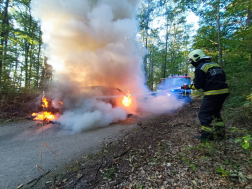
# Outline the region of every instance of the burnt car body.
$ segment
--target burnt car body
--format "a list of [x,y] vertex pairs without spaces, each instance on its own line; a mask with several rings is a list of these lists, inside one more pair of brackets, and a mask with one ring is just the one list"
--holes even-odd
[[[37,104],[34,108],[34,112],[29,119],[44,120],[49,123],[52,118],[49,116],[53,116],[53,120],[55,115],[60,114],[62,115],[65,111],[72,110],[77,110],[79,113],[79,110],[86,111],[86,112],[93,111],[100,108],[106,111],[108,109],[109,111],[112,107],[123,106],[122,104],[125,94],[120,89],[111,87],[99,86],[92,86],[90,87],[84,87],[74,92],[67,92],[63,93],[55,89],[48,92],[44,93],[37,99]],[[99,103],[99,101],[107,103],[108,104]],[[111,108],[107,105],[111,103]]]
[[[84,87],[80,88],[77,90],[67,90],[63,91],[55,89],[49,91],[49,92],[45,93],[45,96],[48,102],[48,106],[46,109],[55,111],[60,110],[58,111],[62,113],[66,110],[75,108],[79,106],[82,106],[83,102],[89,100],[95,100],[100,101],[111,104],[113,106],[111,107],[121,106],[122,104],[123,99],[126,94],[118,88],[102,86],[90,86],[88,87]],[[43,109],[44,103],[42,100],[40,109]]]
[[108,103],[109,103],[114,107],[121,105],[120,103],[125,95],[125,93],[120,90],[120,89],[112,87],[100,86],[92,86],[88,87],[85,87],[81,88],[79,92],[77,93],[65,96],[63,101],[65,105],[63,106],[66,107],[70,107],[75,104],[80,102],[86,99],[94,99]]

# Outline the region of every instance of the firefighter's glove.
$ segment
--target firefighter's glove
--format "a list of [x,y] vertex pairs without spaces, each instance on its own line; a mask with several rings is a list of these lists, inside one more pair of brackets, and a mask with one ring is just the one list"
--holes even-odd
[[189,88],[193,90],[197,90],[196,89],[194,85],[189,85]]
[[191,89],[195,90],[196,89],[194,85],[184,85],[180,87],[182,88],[180,89],[185,89],[186,90]]

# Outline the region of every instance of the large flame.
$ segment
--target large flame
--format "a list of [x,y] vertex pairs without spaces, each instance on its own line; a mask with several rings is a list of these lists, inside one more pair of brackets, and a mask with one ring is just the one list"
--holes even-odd
[[45,120],[49,121],[57,119],[53,113],[49,111],[53,108],[57,108],[57,107],[59,103],[62,107],[63,106],[63,102],[59,101],[60,102],[56,101],[55,102],[50,100],[45,97],[43,97],[41,101],[41,106],[45,109],[43,110],[48,110],[46,111],[45,111],[37,113],[32,113],[33,118],[34,116],[33,120]]
[[129,107],[130,106],[132,101],[130,97],[130,94],[127,95],[129,96],[124,96],[124,98],[122,102],[124,106]]
[[48,108],[48,98],[47,100],[45,96],[42,100],[42,105],[44,108]]
[[32,120],[51,120],[55,119],[55,115],[54,115],[50,112],[44,111],[46,112],[33,113],[32,116],[37,116]]

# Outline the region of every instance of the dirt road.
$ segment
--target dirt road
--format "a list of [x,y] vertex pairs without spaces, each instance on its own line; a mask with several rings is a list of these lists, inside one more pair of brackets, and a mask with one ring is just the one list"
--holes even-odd
[[[62,129],[62,127],[58,124],[48,124],[42,127],[42,123],[31,121],[23,121],[25,122],[13,123],[5,125],[1,124],[0,129],[0,188],[4,189],[7,188],[17,188],[20,184],[24,184],[38,177],[39,175],[45,173],[37,168],[36,165],[41,166],[45,171],[52,170],[56,170],[56,171],[84,156],[91,153],[96,152],[101,148],[103,140],[116,140],[120,135],[134,127],[136,123],[127,121],[115,124],[111,124],[110,126],[94,130],[83,132],[79,134],[73,134],[68,131]],[[41,143],[44,142],[53,152],[57,154],[60,158],[55,155],[43,144],[41,154]]]

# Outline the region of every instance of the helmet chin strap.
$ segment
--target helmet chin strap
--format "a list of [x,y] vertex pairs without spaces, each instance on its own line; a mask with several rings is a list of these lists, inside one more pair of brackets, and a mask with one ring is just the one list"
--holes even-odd
[[191,61],[191,63],[195,68],[201,63],[198,62]]

